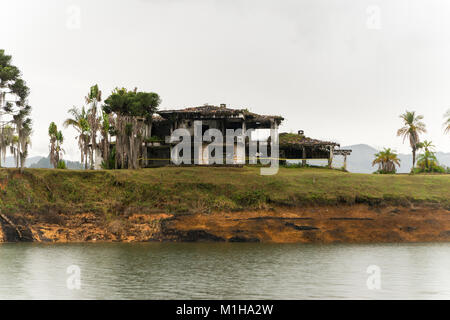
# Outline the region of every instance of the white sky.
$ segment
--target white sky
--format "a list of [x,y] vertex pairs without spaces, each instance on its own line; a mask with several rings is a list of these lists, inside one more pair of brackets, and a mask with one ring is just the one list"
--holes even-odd
[[[70,106],[81,106],[90,86],[97,83],[106,97],[116,85],[159,93],[163,101],[160,109],[224,103],[231,107],[246,108],[258,113],[283,115],[286,119],[281,130],[295,132],[302,128],[308,136],[337,141],[344,145],[366,143],[377,147],[390,146],[401,152],[409,152],[409,147],[396,137],[396,130],[402,125],[398,115],[408,108],[424,115],[429,132],[424,138],[432,140],[439,150],[450,152],[450,136],[443,134],[443,114],[450,106],[450,2],[431,0],[388,0],[384,1],[348,0],[294,0],[290,1],[242,0],[171,0],[110,0],[100,1],[30,0],[0,1],[0,46],[13,56],[13,63],[18,66],[31,89],[30,103],[33,107],[34,131],[31,155],[48,155],[48,125],[53,120],[61,127]],[[66,158],[79,159],[73,129],[64,129]],[[380,8],[379,20],[375,9]]]

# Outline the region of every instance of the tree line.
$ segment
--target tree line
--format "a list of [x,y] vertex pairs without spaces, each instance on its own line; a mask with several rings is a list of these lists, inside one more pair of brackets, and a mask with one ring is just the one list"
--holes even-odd
[[2,159],[5,162],[6,153],[8,149],[13,156],[15,161],[16,167],[23,170],[31,141],[30,138],[32,131],[32,121],[30,117],[31,107],[28,103],[29,89],[26,84],[18,67],[14,66],[11,61],[12,57],[6,54],[4,50],[0,49],[0,167]]
[[[415,111],[407,111],[399,116],[401,117],[403,125],[397,132],[397,136],[402,137],[404,142],[408,139],[412,152],[412,173],[433,172],[443,173],[445,172],[450,173],[450,168],[445,168],[439,165],[435,152],[435,147],[432,142],[427,140],[421,141],[420,139],[420,135],[427,132],[425,123],[423,121],[424,117],[421,115],[417,115]],[[378,169],[376,173],[396,173],[396,167],[400,167],[400,160],[397,153],[390,148],[386,148],[376,154],[372,166],[378,165]],[[446,134],[450,133],[450,108],[444,115],[444,133]],[[418,157],[417,156],[417,152],[421,152]]]
[[[102,169],[118,169],[123,168],[136,169],[140,167],[142,158],[146,157],[146,149],[143,143],[146,136],[146,128],[151,124],[153,116],[161,102],[159,95],[153,92],[141,92],[136,89],[117,88],[102,102],[102,93],[97,84],[90,88],[85,98],[86,105],[81,107],[73,107],[67,112],[71,115],[63,123],[64,128],[73,127],[77,132],[78,147],[80,151],[80,159],[86,169],[94,169],[96,152],[102,157]],[[52,122],[49,127],[50,147],[50,158],[54,168],[65,168],[61,156],[64,151],[61,147],[64,139],[62,133],[58,130],[56,125]]]

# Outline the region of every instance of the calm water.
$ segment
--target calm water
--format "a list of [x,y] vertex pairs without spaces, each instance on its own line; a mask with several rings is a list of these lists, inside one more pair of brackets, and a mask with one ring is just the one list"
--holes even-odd
[[[72,244],[68,245],[6,244],[0,245],[0,299],[322,299],[326,298],[339,299],[419,299],[450,299],[450,244],[364,245],[291,245],[245,244],[193,244],[150,243],[146,244]],[[369,290],[366,283],[369,276],[366,268],[371,265],[377,265],[381,271],[381,290]],[[81,289],[71,290],[67,286],[67,268],[71,265],[79,265]]]

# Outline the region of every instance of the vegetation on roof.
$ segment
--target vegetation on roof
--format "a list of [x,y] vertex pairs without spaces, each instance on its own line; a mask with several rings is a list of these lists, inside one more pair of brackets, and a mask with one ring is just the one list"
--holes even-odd
[[233,109],[223,106],[203,105],[205,106],[193,107],[188,107],[183,109],[175,110],[167,110],[159,111],[158,113],[163,116],[170,114],[194,114],[222,116],[237,116],[241,114],[250,119],[254,119],[256,121],[260,120],[261,121],[272,119],[275,119],[281,121],[285,119],[281,116],[265,115],[261,115],[248,111],[248,109]]
[[314,146],[318,146],[329,145],[340,146],[337,143],[329,141],[323,141],[315,139],[310,138],[303,135],[296,134],[292,133],[280,133],[279,136],[279,144],[282,145],[297,145]]

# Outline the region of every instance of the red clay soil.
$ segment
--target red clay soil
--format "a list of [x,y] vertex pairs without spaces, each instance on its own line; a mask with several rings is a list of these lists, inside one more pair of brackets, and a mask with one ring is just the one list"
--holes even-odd
[[79,242],[110,241],[132,242],[155,241],[210,241],[243,242],[306,243],[385,243],[408,242],[439,242],[450,241],[450,211],[436,206],[397,207],[399,206],[372,207],[365,205],[354,205],[350,206],[328,206],[287,209],[282,208],[266,211],[232,212],[224,212],[205,214],[197,214],[175,215],[163,213],[159,214],[130,214],[110,221],[90,213],[66,216],[61,215],[59,222],[54,224],[33,223],[25,216],[17,224],[16,229],[0,219],[0,242],[28,241],[43,242]]

